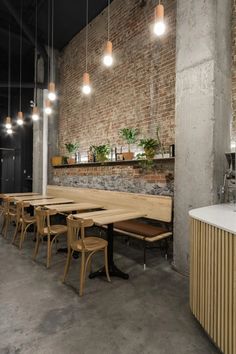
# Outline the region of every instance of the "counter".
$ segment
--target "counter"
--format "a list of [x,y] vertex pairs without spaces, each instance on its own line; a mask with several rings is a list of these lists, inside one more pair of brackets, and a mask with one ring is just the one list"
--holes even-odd
[[189,211],[191,222],[190,257],[190,305],[191,311],[213,341],[224,354],[236,354],[236,214],[234,206],[229,204],[221,204],[197,209]]

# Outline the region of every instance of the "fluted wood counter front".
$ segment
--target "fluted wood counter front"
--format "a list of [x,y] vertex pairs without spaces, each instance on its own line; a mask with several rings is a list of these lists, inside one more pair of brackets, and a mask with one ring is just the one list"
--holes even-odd
[[192,312],[202,326],[222,352],[226,354],[236,354],[236,213],[233,209],[233,205],[221,204],[193,210],[190,212],[191,222],[190,264],[190,305]]

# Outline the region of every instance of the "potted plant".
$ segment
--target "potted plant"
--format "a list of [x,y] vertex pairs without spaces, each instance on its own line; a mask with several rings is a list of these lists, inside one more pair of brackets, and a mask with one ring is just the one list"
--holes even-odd
[[119,133],[121,137],[128,145],[128,152],[123,153],[123,156],[125,160],[132,160],[134,156],[134,153],[130,151],[130,145],[135,143],[137,141],[137,137],[139,133],[137,128],[123,128],[121,129],[120,129]]
[[153,159],[156,153],[159,146],[159,142],[156,139],[150,138],[142,139],[141,138],[139,145],[140,146],[144,148],[145,156],[148,159]]
[[108,160],[108,155],[110,152],[110,146],[106,144],[102,145],[96,146],[92,146],[93,150],[95,155],[96,161],[100,162],[104,162],[104,161]]
[[75,154],[79,147],[79,143],[78,142],[76,143],[66,143],[65,145],[67,150],[69,154],[69,158],[67,160],[68,164],[74,164],[76,159],[75,158]]

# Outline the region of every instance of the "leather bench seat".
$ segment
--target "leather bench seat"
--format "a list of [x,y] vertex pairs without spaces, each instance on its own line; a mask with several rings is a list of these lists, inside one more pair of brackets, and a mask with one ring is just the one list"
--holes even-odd
[[151,242],[170,236],[172,233],[167,230],[167,229],[157,226],[149,225],[151,224],[142,223],[136,220],[128,220],[126,221],[125,221],[114,223],[114,230],[120,233],[126,234],[131,236]]

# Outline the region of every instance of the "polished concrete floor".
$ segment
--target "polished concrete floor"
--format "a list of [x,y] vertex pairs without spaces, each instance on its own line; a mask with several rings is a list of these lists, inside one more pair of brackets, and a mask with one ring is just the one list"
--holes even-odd
[[[0,237],[0,354],[105,354],[212,354],[218,352],[190,313],[188,302],[188,279],[173,271],[168,261],[164,260],[156,249],[149,254],[149,266],[144,273],[142,266],[142,252],[138,249],[133,249],[119,242],[115,244],[116,253],[115,258],[117,265],[130,274],[130,280],[113,279],[111,284],[104,279],[87,280],[84,295],[81,299],[78,295],[79,285],[79,260],[73,260],[66,286],[60,282],[66,257],[65,254],[54,254],[52,267],[48,271],[45,267],[46,244],[42,246],[37,262],[33,262],[31,257],[34,246],[33,240],[27,239],[22,251],[11,245],[10,240],[5,240]],[[102,261],[99,254],[95,261],[97,267]]]

